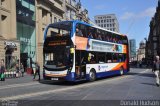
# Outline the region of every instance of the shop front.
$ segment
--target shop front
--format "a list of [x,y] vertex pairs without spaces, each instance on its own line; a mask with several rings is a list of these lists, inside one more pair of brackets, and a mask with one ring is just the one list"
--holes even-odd
[[17,38],[20,42],[20,58],[21,64],[22,62],[25,68],[25,71],[30,70],[32,67],[32,62],[35,62],[36,60],[36,33],[35,29],[36,31],[35,24],[35,2],[32,0],[18,0],[16,1],[17,24]]
[[13,41],[5,39],[0,39],[0,59],[4,60],[6,71],[15,71],[15,65],[18,61],[19,63],[20,55],[20,51],[19,47],[20,47],[19,41],[15,41],[11,40]]

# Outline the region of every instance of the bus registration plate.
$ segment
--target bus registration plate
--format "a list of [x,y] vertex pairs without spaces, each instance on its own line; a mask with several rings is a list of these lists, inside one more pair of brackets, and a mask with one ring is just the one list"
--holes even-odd
[[56,80],[57,82],[58,78],[51,78],[51,80]]

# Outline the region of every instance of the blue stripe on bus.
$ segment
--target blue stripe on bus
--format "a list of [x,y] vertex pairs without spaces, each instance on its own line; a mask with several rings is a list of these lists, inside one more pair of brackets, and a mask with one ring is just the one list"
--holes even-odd
[[67,81],[75,81],[75,72],[70,72],[70,74],[69,72],[65,78]]
[[[101,78],[115,75],[120,75],[120,71],[118,70],[114,71],[110,71],[106,72],[96,73],[96,77],[99,78]],[[76,81],[75,77],[75,75],[76,77],[75,72],[71,72],[70,74],[69,72],[65,78],[67,81]],[[86,75],[86,80],[89,80],[89,74]],[[128,72],[128,70],[124,70],[124,74]]]
[[[96,78],[101,78],[115,75],[120,75],[120,71],[118,70],[114,70],[116,71],[112,71],[104,72],[96,73]],[[87,74],[87,78],[85,79],[89,80],[89,74]],[[124,70],[124,74],[128,72],[128,70]]]

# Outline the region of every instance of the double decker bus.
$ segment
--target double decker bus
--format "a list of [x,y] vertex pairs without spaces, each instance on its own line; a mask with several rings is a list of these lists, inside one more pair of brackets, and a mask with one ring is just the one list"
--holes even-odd
[[43,57],[44,64],[43,71],[43,76],[44,80],[56,80],[75,81],[73,82],[84,80],[94,81],[98,78],[116,75],[122,75],[128,72],[129,70],[129,60],[128,41],[127,36],[111,31],[89,24],[79,21],[61,21],[63,22],[52,23],[54,24],[49,24],[46,28],[44,34]]

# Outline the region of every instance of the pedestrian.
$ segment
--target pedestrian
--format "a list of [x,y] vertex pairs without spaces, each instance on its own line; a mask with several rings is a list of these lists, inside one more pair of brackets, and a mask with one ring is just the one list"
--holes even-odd
[[33,80],[35,80],[37,73],[39,77],[38,81],[39,80],[40,82],[40,67],[38,62],[35,63],[36,70],[34,74],[34,76]]
[[1,81],[5,81],[5,71],[4,60],[2,59],[0,63],[0,79]]
[[18,78],[20,73],[19,67],[19,63],[18,60],[15,67],[16,71],[16,78]]
[[160,82],[159,76],[160,72],[160,59],[158,55],[155,57],[155,59],[153,63],[153,72],[155,73],[156,79],[156,84],[159,88]]
[[22,63],[21,62],[20,67],[21,76],[24,77],[24,67]]

